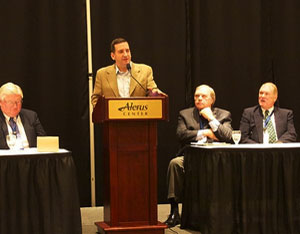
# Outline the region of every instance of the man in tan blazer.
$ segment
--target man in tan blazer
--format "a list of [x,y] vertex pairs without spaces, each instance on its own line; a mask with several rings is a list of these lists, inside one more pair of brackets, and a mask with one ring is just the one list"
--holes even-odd
[[122,38],[118,38],[113,40],[111,44],[111,57],[115,62],[115,64],[102,68],[97,71],[93,94],[91,98],[93,106],[95,106],[100,96],[113,97],[121,97],[142,96],[146,96],[150,92],[153,94],[165,94],[158,89],[153,77],[152,67],[144,64],[136,64],[131,61],[131,54],[128,42]]

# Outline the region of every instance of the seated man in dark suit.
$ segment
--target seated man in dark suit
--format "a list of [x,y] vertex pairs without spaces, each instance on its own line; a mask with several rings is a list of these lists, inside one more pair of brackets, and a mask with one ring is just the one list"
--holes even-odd
[[293,114],[292,110],[285,109],[274,106],[278,96],[278,91],[276,85],[270,82],[267,82],[262,85],[259,91],[258,101],[259,105],[247,108],[243,111],[242,117],[240,122],[241,138],[241,143],[278,143],[295,142],[297,138],[297,135],[295,130],[293,118]]
[[178,119],[177,134],[181,144],[178,154],[179,156],[171,160],[169,164],[167,176],[168,190],[168,199],[171,204],[171,212],[168,218],[165,222],[169,227],[173,227],[180,223],[180,217],[178,209],[178,204],[181,198],[184,180],[184,168],[183,163],[184,159],[183,155],[184,147],[194,141],[207,142],[221,141],[222,142],[231,142],[232,127],[231,126],[231,112],[218,108],[212,108],[216,98],[214,90],[210,87],[206,85],[200,85],[195,89],[194,97],[195,107],[190,108],[180,111]]
[[23,148],[36,147],[36,140],[37,136],[42,136],[46,135],[46,134],[37,116],[36,112],[26,109],[22,109],[22,105],[23,93],[19,86],[9,82],[5,84],[0,87],[0,109],[1,107],[0,116],[0,149],[7,149],[9,148],[5,137],[9,134],[16,135],[17,139],[21,142]]

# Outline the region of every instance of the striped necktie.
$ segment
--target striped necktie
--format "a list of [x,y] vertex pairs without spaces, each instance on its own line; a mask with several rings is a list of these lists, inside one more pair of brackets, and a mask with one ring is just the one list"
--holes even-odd
[[14,122],[14,118],[11,117],[9,120],[9,124],[12,130],[12,132],[14,135],[18,135],[19,134],[19,130],[17,125],[15,121]]
[[[269,112],[267,109],[265,112],[265,122],[266,126],[269,136],[269,143],[275,143],[277,139],[276,138],[276,133],[273,125],[271,119],[271,117],[272,113],[269,117],[268,114],[269,116]],[[267,120],[267,124],[266,122]]]

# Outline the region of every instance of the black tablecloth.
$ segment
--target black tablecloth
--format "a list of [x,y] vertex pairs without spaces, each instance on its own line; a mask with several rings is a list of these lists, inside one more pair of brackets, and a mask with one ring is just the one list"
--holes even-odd
[[199,230],[203,234],[285,234],[300,233],[300,148],[250,149],[216,149],[196,148],[190,147],[186,149],[184,162],[185,170],[185,186],[182,211],[182,222],[181,227]]
[[81,221],[79,200],[75,168],[71,153],[40,154],[0,156],[0,234],[81,234]]

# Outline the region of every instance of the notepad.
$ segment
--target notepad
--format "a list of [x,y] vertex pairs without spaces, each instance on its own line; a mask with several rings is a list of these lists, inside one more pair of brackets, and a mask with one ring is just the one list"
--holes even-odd
[[38,136],[37,139],[37,151],[40,152],[58,152],[59,150],[59,137],[57,136]]

